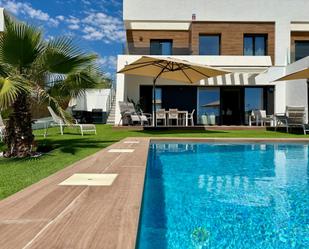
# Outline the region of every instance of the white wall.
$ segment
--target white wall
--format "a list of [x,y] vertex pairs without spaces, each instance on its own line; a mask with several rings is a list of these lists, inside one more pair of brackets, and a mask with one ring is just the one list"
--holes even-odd
[[[304,106],[308,108],[308,95],[307,84],[307,80],[291,80],[293,81],[289,81],[278,83],[279,84],[285,84],[286,86],[286,105],[293,106]],[[301,70],[307,68],[309,68],[309,57],[307,57],[294,63],[286,67],[285,74],[290,74]],[[308,110],[307,111],[307,118],[308,116]]]
[[94,109],[102,109],[104,113],[106,110],[107,101],[110,93],[110,89],[87,89],[85,93],[78,97],[76,101],[76,106],[74,107],[74,111],[87,111],[91,112]]
[[[275,81],[284,76],[301,70],[309,67],[309,57],[307,57],[294,63],[284,67],[272,67],[267,70],[264,74],[257,76],[256,81],[259,82],[263,81],[268,82],[275,82],[276,86],[275,91],[276,91],[275,98],[275,113],[284,113],[287,106],[303,106],[308,107],[308,99],[307,84],[306,80],[282,81]],[[308,109],[307,111],[307,117],[308,115]]]
[[196,14],[196,21],[216,21],[265,22],[276,22],[275,27],[275,60],[277,66],[284,66],[289,63],[290,47],[290,31],[292,22],[302,22],[303,26],[309,23],[309,0],[189,0],[159,0],[153,1],[147,0],[124,0],[124,17],[125,23],[135,23],[148,21],[149,23],[157,21],[182,22],[192,20],[192,13]]
[[190,21],[193,13],[196,14],[196,20],[201,21],[268,21],[291,20],[300,22],[303,21],[309,21],[308,13],[309,5],[309,0],[222,0],[168,0],[158,0],[154,1],[148,0],[124,0],[123,11],[124,20],[137,21],[153,20],[184,21]]

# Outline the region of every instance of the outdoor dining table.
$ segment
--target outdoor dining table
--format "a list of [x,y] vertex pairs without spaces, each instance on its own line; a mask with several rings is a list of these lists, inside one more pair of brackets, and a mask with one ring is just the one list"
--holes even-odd
[[[178,110],[178,116],[185,116],[185,126],[188,126],[188,111],[186,111]],[[169,121],[168,123],[169,120],[168,117],[169,112],[167,109],[165,112],[167,123],[168,125]]]

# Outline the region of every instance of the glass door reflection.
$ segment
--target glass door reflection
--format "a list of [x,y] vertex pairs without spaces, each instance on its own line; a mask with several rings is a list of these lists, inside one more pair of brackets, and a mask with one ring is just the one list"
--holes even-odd
[[198,124],[203,125],[216,125],[219,123],[220,105],[220,89],[218,88],[206,87],[199,87],[198,90],[197,112],[197,120]]
[[249,120],[249,116],[251,115],[252,111],[259,110],[263,110],[264,106],[264,103],[263,98],[264,100],[263,92],[263,88],[245,88],[245,124],[247,124],[248,126]]

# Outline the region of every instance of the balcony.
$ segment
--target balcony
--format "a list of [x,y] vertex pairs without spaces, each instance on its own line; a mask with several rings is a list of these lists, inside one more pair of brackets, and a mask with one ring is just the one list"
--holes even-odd
[[[122,47],[122,54],[127,55],[150,55],[150,48],[149,44],[146,45],[134,43],[124,43]],[[192,55],[191,45],[184,47],[179,46],[175,45],[177,46],[173,46],[172,50],[172,54],[157,54],[160,55]]]

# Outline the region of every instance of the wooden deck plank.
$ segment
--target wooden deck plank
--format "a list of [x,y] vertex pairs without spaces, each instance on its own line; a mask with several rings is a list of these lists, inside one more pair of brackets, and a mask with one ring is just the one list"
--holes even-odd
[[7,249],[17,249],[22,248],[48,223],[48,221],[32,220],[26,220],[21,219],[17,220],[0,220],[0,248]]
[[87,187],[82,196],[71,208],[52,224],[45,231],[29,248],[101,248],[103,244],[105,249],[112,248],[134,248],[138,223],[139,210],[142,194],[144,171],[141,167],[134,167],[130,168],[119,168],[119,176],[111,187]]
[[[0,202],[0,249],[4,244],[6,249],[19,248],[25,249],[30,248],[128,248],[134,248],[138,226],[138,220],[141,203],[145,169],[149,144],[149,139],[141,139],[139,144],[128,144],[121,141],[109,147],[115,149],[134,149],[133,153],[107,153],[108,148],[57,173]],[[74,173],[117,173],[118,176],[111,187],[65,186],[57,185]],[[133,154],[133,157],[127,158]]]
[[87,158],[76,163],[71,166],[66,168],[31,186],[1,201],[0,202],[0,219],[15,219],[19,217],[22,217],[24,213],[29,212],[38,205],[45,205],[47,199],[49,195],[53,203],[56,196],[60,201],[65,199],[62,194],[68,199],[71,197],[72,198],[76,197],[80,192],[76,190],[75,197],[72,193],[72,190],[67,190],[68,192],[61,193],[63,190],[57,185],[75,173],[82,173],[86,172],[97,173],[101,172],[113,162],[116,156],[105,152],[107,150],[102,150],[94,155]]

